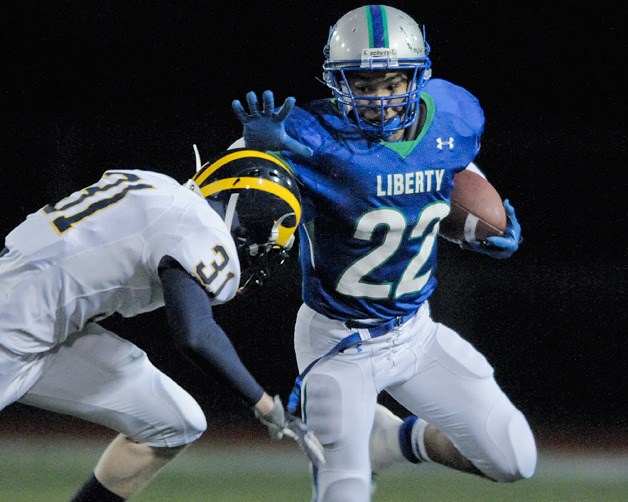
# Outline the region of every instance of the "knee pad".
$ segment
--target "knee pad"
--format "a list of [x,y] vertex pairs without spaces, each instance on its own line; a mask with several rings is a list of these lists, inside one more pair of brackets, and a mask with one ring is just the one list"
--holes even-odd
[[537,455],[534,437],[527,421],[522,413],[512,405],[506,397],[495,405],[488,418],[487,425],[488,434],[494,444],[500,449],[491,457],[493,462],[489,469],[480,468],[483,472],[493,479],[499,482],[512,482],[522,479],[530,478],[534,473],[536,467]]
[[126,412],[106,412],[99,422],[124,434],[134,441],[156,448],[176,448],[191,443],[200,437],[207,427],[206,418],[200,406],[192,396],[169,377],[157,369],[146,359],[140,372],[136,373],[134,382],[128,387],[127,399],[131,406]]
[[304,394],[304,408],[306,421],[311,428],[316,434],[322,445],[329,445],[334,443],[341,437],[343,428],[342,417],[343,414],[342,409],[341,388],[336,379],[328,375],[322,374],[311,374],[306,382]]
[[348,477],[341,480],[332,481],[324,486],[319,485],[319,493],[316,502],[353,502],[357,500],[370,500],[371,489],[369,480]]
[[517,479],[526,479],[531,477],[534,473],[536,466],[537,458],[537,454],[535,442],[532,432],[527,421],[521,412],[518,410],[513,415],[508,426],[508,431],[511,443],[515,445],[514,452]]
[[[159,420],[142,432],[140,442],[157,447],[178,447],[191,443],[200,437],[207,428],[206,418],[200,406],[190,395],[164,374],[159,374],[159,377],[155,379],[153,389],[161,402],[161,410],[159,414]],[[153,419],[158,417],[154,414]],[[153,406],[153,414],[155,409]]]

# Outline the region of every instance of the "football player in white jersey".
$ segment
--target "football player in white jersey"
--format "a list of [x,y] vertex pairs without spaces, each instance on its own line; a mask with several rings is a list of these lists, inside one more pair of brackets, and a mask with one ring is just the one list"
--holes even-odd
[[163,466],[204,433],[207,422],[199,404],[174,381],[150,363],[144,350],[100,326],[97,322],[117,312],[127,318],[165,306],[170,332],[163,332],[192,362],[230,389],[247,404],[276,439],[286,435],[295,439],[315,463],[324,461],[320,444],[301,420],[285,412],[281,400],[266,393],[242,363],[225,333],[212,317],[212,307],[233,299],[236,295],[264,282],[285,258],[301,216],[301,200],[294,179],[281,161],[264,153],[244,149],[225,153],[199,169],[192,179],[183,185],[166,175],[142,170],[110,170],[97,182],[33,213],[7,235],[0,259],[0,410],[14,402],[73,416],[111,428],[119,433],[100,458],[92,477],[79,489],[73,501],[124,500],[139,491]]

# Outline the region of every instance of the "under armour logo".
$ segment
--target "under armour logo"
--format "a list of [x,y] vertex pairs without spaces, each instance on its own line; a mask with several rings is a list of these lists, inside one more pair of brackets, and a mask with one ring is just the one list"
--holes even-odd
[[451,151],[454,147],[454,139],[453,137],[449,137],[448,141],[443,141],[442,137],[438,137],[436,140],[438,149],[442,150],[444,145],[448,145]]

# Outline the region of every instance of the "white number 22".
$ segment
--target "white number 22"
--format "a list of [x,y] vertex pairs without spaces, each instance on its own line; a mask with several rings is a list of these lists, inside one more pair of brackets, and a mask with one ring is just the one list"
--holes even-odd
[[[388,298],[395,284],[391,282],[376,284],[365,282],[364,278],[373,270],[392,257],[399,247],[406,227],[406,219],[401,213],[394,209],[388,208],[380,208],[364,214],[358,221],[354,238],[367,241],[371,240],[376,227],[383,225],[388,228],[382,243],[367,254],[352,264],[342,275],[337,285],[337,291],[345,295],[357,297],[382,298]],[[421,275],[417,275],[426,262],[431,253],[436,240],[440,222],[449,212],[449,206],[443,202],[437,202],[426,207],[422,212],[417,223],[410,234],[410,239],[424,238],[419,251],[408,264],[396,286],[394,296],[398,298],[405,294],[420,290],[426,284],[431,274],[430,270]],[[431,224],[431,231],[427,231]],[[434,220],[438,220],[433,226]]]

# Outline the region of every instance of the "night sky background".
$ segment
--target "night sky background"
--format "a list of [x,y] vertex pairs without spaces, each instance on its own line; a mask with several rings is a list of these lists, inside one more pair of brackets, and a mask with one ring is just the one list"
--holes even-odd
[[[620,1],[574,7],[571,2],[477,1],[455,2],[389,1],[426,25],[434,76],[462,85],[478,97],[488,119],[478,161],[501,194],[512,202],[523,228],[524,244],[510,260],[499,261],[464,251],[441,240],[438,290],[431,301],[434,317],[457,330],[485,354],[494,367],[498,381],[540,435],[574,432],[575,441],[594,444],[610,431],[627,432],[626,405],[626,181],[626,132],[624,86],[626,81],[625,30],[620,29]],[[232,99],[243,99],[249,90],[273,89],[278,103],[291,94],[301,103],[330,94],[319,78],[329,26],[360,2],[225,2],[213,7],[202,1],[171,2],[71,1],[58,2],[11,1],[0,16],[0,94],[1,160],[0,235],[7,235],[27,214],[97,180],[109,168],[155,169],[185,182],[194,172],[193,144],[197,144],[204,159],[229,146],[242,131],[230,108]],[[231,337],[242,358],[263,386],[287,399],[297,370],[292,347],[292,327],[300,301],[298,267],[294,255],[280,278],[254,298],[239,299],[216,309],[216,317]],[[129,320],[111,319],[105,324],[144,348],[154,362],[199,399],[210,420],[252,421],[240,402],[192,367],[171,348],[163,310]],[[0,414],[0,424],[20,416],[35,421],[38,413],[13,404]],[[403,415],[405,411],[384,395],[381,400]]]

